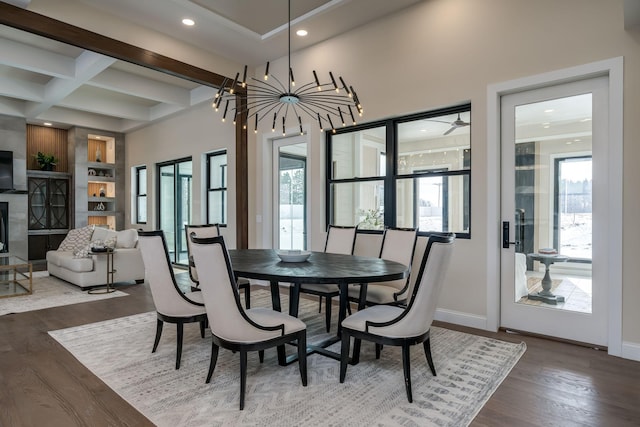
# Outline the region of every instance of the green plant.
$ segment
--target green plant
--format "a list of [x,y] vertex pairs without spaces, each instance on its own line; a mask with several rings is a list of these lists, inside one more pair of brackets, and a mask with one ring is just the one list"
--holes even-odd
[[358,212],[359,215],[364,216],[358,225],[358,228],[363,229],[376,230],[380,230],[384,229],[384,225],[383,216],[379,209],[370,209],[366,210],[360,209]]
[[45,154],[39,151],[34,157],[35,157],[41,169],[46,170],[52,170],[53,166],[55,166],[57,161],[57,159],[51,154]]

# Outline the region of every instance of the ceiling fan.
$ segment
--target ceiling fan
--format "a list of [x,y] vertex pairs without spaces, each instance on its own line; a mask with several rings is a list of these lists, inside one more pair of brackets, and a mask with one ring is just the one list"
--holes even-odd
[[461,119],[460,114],[459,112],[458,115],[457,119],[452,122],[447,122],[439,120],[428,120],[431,121],[449,124],[451,127],[445,132],[444,132],[443,136],[445,136],[449,134],[455,130],[455,129],[467,126],[471,125],[470,124],[470,122],[466,122]]

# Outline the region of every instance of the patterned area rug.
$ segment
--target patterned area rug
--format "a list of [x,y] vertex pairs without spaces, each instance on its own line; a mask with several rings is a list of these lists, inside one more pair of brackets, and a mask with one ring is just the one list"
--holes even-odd
[[47,272],[34,272],[32,285],[33,293],[30,295],[4,298],[0,299],[0,315],[23,312],[73,304],[81,303],[110,298],[126,296],[129,295],[119,290],[109,294],[89,294],[78,287],[54,277],[49,276]]
[[[48,333],[89,369],[157,426],[324,426],[331,425],[367,426],[374,425],[467,426],[524,353],[525,343],[515,344],[440,328],[432,327],[432,352],[438,376],[431,375],[421,346],[413,346],[411,362],[414,402],[409,405],[405,393],[400,349],[385,346],[380,360],[376,360],[373,344],[363,343],[360,364],[348,367],[345,384],[339,384],[339,362],[316,354],[308,357],[308,387],[302,387],[297,363],[285,367],[277,366],[275,349],[265,352],[265,361],[260,365],[256,352],[249,355],[245,409],[239,412],[239,355],[221,349],[211,384],[205,384],[211,349],[211,338],[201,339],[197,324],[186,326],[181,368],[175,371],[175,327],[167,324],[156,354],[151,353],[156,321],[155,312],[151,312]],[[317,301],[301,299],[300,316],[308,325],[308,341],[312,343],[324,334],[324,314],[317,314]],[[258,290],[252,293],[252,306],[269,306],[268,291]],[[287,354],[295,353],[294,347],[287,347]],[[338,343],[330,348],[340,351]],[[104,354],[114,355],[105,359]]]

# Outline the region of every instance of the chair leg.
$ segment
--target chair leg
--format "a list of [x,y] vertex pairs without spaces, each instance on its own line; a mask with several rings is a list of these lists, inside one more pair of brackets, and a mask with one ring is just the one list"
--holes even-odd
[[205,332],[206,322],[207,321],[203,320],[199,322],[200,324],[200,328],[201,338],[205,338]]
[[376,359],[380,359],[381,351],[383,347],[382,344],[377,344],[376,342],[375,347]]
[[433,375],[433,376],[437,376],[435,368],[432,357],[430,346],[430,338],[426,338],[428,339],[423,342],[423,346],[427,362],[430,368]]
[[317,297],[319,298],[319,304],[318,313],[321,313],[322,307],[322,298],[321,296]]
[[352,358],[352,362],[354,365],[359,363],[359,358],[361,346],[361,339],[355,338],[354,341],[353,354]]
[[216,365],[219,352],[219,346],[212,342],[212,348],[210,362],[209,368],[206,380],[207,385],[210,381]]
[[176,364],[176,368],[174,369],[179,369],[180,367],[182,349],[183,337],[183,323],[178,321],[177,326],[177,345]]
[[163,328],[163,321],[159,319],[157,319],[157,323],[156,334],[152,351],[153,354],[156,350],[160,340]]
[[349,357],[350,337],[346,329],[347,328],[343,328],[341,338],[341,347],[340,370],[340,383],[344,383],[348,362]]
[[264,362],[264,350],[259,350],[258,355],[259,353],[259,362],[262,363]]
[[332,316],[331,309],[331,297],[327,296],[326,299],[326,306],[325,310],[326,318],[326,333],[330,332],[331,320],[331,314]]
[[411,388],[410,367],[410,345],[406,343],[402,345],[402,354],[404,375],[405,385],[407,396],[409,403],[412,403],[412,392]]
[[246,385],[247,363],[247,354],[246,350],[242,349],[240,351],[240,371],[241,369],[240,376],[240,410],[243,410],[244,406],[245,395]]
[[306,330],[302,330],[298,335],[297,339],[299,368],[302,382],[303,386],[307,386],[307,367]]

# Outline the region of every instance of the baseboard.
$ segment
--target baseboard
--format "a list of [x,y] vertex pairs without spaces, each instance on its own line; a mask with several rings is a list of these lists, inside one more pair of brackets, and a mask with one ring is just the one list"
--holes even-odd
[[621,357],[627,359],[638,361],[640,361],[640,343],[624,341],[623,340],[622,347]]
[[440,321],[459,325],[479,329],[486,330],[487,326],[487,321],[486,316],[475,315],[451,310],[437,309],[435,315],[434,319]]

